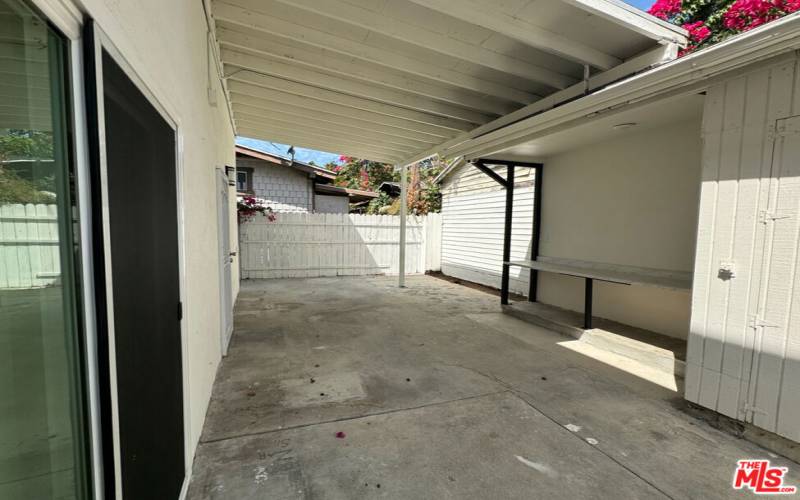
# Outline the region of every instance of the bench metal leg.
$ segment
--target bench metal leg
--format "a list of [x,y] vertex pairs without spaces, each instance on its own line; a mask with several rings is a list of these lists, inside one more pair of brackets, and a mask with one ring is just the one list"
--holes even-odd
[[585,278],[585,299],[584,322],[584,329],[592,329],[592,313],[593,291],[593,278]]
[[503,252],[502,258],[503,260],[501,282],[501,305],[509,305],[509,291],[510,267],[507,263],[510,261],[513,203],[515,176],[515,170],[513,165],[507,165],[506,190],[505,211]]

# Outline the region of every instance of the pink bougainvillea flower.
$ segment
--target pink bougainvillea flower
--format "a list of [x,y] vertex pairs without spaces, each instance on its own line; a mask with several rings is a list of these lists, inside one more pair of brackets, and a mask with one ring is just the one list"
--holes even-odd
[[705,25],[703,21],[696,21],[698,22],[684,24],[682,27],[688,31],[691,40],[696,43],[700,43],[706,39],[711,35],[710,29]]
[[346,163],[350,161],[351,159],[351,157],[344,155],[340,155],[339,160],[340,162],[344,162]]
[[680,13],[682,5],[681,4],[681,0],[656,0],[647,12],[652,15],[661,19],[667,20],[676,14]]
[[[723,25],[728,29],[735,31],[747,31],[778,18],[785,14],[788,10],[785,4],[790,3],[785,0],[736,0],[723,15]],[[795,4],[798,0],[789,0]]]

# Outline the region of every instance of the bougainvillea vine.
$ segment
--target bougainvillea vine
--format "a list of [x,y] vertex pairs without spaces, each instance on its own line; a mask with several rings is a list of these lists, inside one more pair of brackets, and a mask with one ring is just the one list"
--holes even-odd
[[682,27],[689,32],[689,45],[681,51],[680,56],[721,41],[735,34],[747,31],[784,16],[800,10],[800,0],[656,0],[647,12],[656,17]]

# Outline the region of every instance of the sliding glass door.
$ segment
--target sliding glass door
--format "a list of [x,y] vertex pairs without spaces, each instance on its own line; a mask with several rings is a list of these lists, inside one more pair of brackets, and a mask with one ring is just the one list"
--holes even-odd
[[65,40],[21,0],[0,0],[0,498],[6,500],[89,498],[80,335],[77,317],[78,284],[74,267],[76,226],[71,154]]

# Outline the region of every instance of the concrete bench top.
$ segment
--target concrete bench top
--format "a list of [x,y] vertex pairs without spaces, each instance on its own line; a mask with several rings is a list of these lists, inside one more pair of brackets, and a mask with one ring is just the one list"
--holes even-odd
[[533,261],[529,260],[510,261],[508,265],[533,269],[540,271],[549,272],[628,285],[640,285],[679,290],[690,290],[692,286],[692,278],[681,275],[687,273],[651,272],[637,268],[617,267],[606,264],[579,265],[574,263],[552,262],[541,260]]

